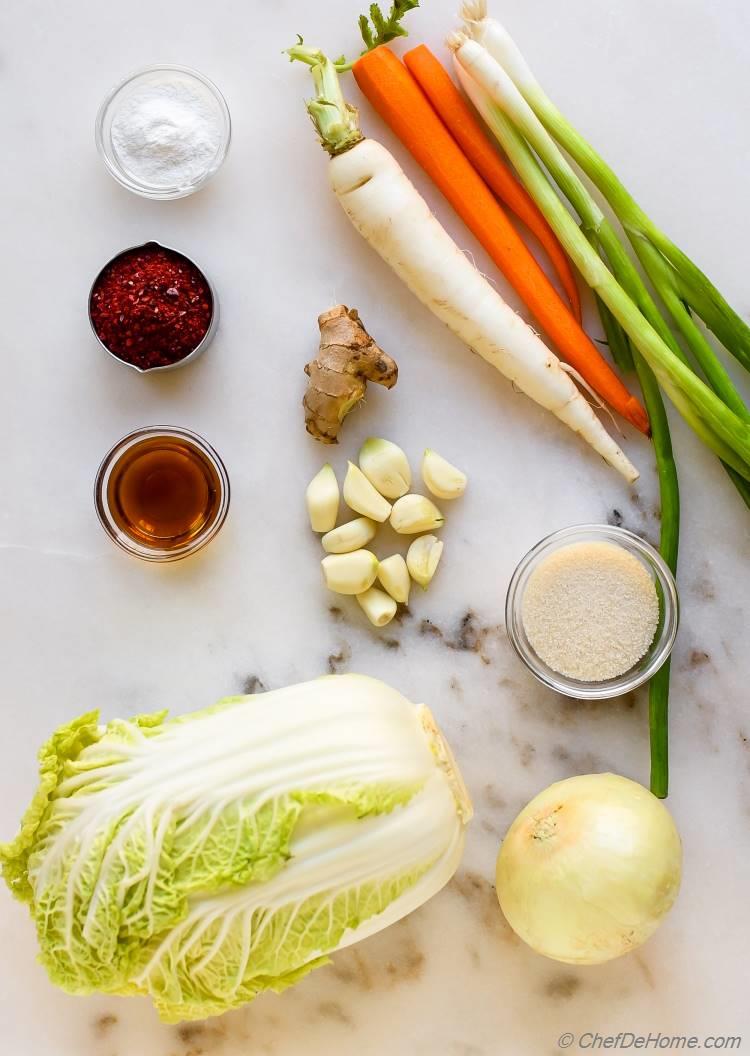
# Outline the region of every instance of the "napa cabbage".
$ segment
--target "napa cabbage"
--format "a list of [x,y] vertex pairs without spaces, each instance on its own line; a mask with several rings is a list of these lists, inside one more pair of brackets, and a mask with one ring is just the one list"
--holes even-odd
[[170,720],[164,712],[101,724],[93,711],[58,729],[40,751],[40,783],[13,842],[0,846],[3,875],[13,894],[29,904],[37,931],[41,960],[52,981],[70,993],[148,994],[166,1022],[216,1015],[269,990],[281,991],[327,960],[329,954],[387,926],[427,900],[450,879],[460,860],[471,805],[449,750],[427,707],[414,705],[381,681],[343,674],[256,696],[229,698],[206,710]]

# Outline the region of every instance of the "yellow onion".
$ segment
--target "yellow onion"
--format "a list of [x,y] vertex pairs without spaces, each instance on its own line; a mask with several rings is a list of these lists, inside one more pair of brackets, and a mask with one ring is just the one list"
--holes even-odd
[[534,950],[552,959],[573,964],[598,964],[636,949],[652,935],[675,901],[680,886],[682,855],[680,838],[667,808],[643,786],[615,774],[595,774],[571,778],[552,785],[532,800],[515,819],[504,840],[497,859],[497,893],[503,913],[514,931]]

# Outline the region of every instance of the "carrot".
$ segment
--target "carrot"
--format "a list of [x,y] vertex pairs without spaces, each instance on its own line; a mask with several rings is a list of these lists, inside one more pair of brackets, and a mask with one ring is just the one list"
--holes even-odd
[[357,59],[353,68],[358,85],[370,102],[431,178],[507,278],[566,360],[602,398],[643,433],[649,433],[648,416],[638,400],[632,396],[581,328],[515,229],[490,189],[465,156],[406,67],[387,47],[381,46]]
[[487,137],[482,126],[444,67],[426,45],[421,45],[404,54],[404,63],[467,158],[495,194],[535,236],[546,252],[570,303],[571,310],[580,324],[582,318],[580,296],[571,264],[556,236],[534,201]]

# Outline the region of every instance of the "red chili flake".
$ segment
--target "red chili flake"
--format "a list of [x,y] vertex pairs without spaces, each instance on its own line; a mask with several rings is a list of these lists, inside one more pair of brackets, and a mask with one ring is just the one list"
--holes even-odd
[[213,314],[213,299],[205,276],[187,258],[153,243],[121,254],[104,269],[97,280],[91,296],[90,312],[95,331],[104,345],[117,357],[142,369],[172,364],[185,358],[200,344],[208,330]]

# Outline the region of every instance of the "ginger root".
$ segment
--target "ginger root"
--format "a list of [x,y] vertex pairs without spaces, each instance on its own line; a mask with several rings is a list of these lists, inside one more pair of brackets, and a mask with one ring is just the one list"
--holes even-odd
[[365,395],[367,381],[372,381],[389,389],[397,383],[398,369],[396,362],[379,348],[361,322],[357,310],[339,304],[320,315],[318,321],[321,336],[318,357],[304,367],[310,381],[303,401],[307,431],[316,439],[325,444],[336,444],[339,431],[346,415]]

